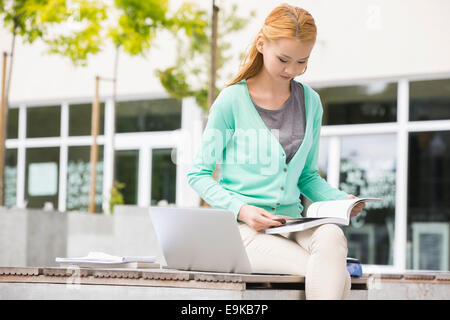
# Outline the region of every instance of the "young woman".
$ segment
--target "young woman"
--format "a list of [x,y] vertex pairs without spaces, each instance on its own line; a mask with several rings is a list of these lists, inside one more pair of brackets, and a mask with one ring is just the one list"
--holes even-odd
[[[327,224],[311,229],[286,235],[269,235],[259,231],[280,224],[275,218],[286,216],[300,217],[303,207],[300,200],[300,192],[313,201],[348,199],[356,197],[330,186],[318,173],[317,161],[320,132],[323,111],[319,95],[307,85],[293,80],[304,73],[316,39],[316,26],[313,18],[306,10],[286,4],[277,7],[268,15],[249,52],[238,74],[221,92],[211,107],[209,116],[200,147],[194,159],[194,163],[188,175],[188,183],[201,197],[213,207],[232,211],[235,215],[250,262],[255,272],[275,272],[301,275],[305,276],[306,299],[346,299],[351,285],[350,277],[346,268],[347,246],[346,239],[340,227],[333,224]],[[217,163],[222,163],[222,177],[218,183],[211,177]],[[353,217],[363,209],[363,204],[352,211]]]

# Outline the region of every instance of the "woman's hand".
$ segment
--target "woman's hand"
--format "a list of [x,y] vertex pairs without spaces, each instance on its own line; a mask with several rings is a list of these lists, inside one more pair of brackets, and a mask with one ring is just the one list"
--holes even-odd
[[260,231],[268,228],[272,226],[278,226],[282,225],[281,222],[273,220],[278,217],[265,210],[261,208],[255,206],[249,205],[243,205],[240,210],[238,215],[238,219],[244,222],[256,231]]
[[[355,217],[365,208],[365,203],[363,202],[361,203],[360,203],[353,208],[351,213],[350,218]],[[348,199],[353,199],[357,198],[357,197],[353,195],[349,195],[345,198]]]

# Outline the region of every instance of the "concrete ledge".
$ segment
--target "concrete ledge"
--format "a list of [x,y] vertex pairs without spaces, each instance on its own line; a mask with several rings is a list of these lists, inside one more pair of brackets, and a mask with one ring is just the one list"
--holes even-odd
[[[291,275],[233,274],[172,270],[168,269],[100,269],[56,268],[26,268],[0,267],[0,299],[33,299],[37,297],[41,299],[182,299],[228,299],[245,300],[249,299],[286,300],[292,300],[305,299],[304,284],[304,277]],[[367,299],[367,289],[351,290],[349,299]],[[361,288],[365,288],[365,278],[353,279]]]
[[[305,300],[305,295],[304,290],[249,290],[241,291],[235,290],[213,289],[180,288],[166,287],[137,287],[114,285],[89,285],[69,286],[62,284],[34,283],[0,283],[0,300],[11,300],[15,299],[24,300],[38,299],[45,300],[76,300],[81,299],[86,300],[114,300],[118,299],[149,300]],[[361,290],[357,290],[350,293],[349,299],[354,300],[363,300],[367,299],[367,291]]]
[[[55,272],[54,276],[62,280],[64,275],[61,270],[42,267],[56,267],[55,257],[84,256],[90,251],[101,251],[118,255],[157,255],[159,264],[166,265],[146,208],[134,206],[117,206],[113,216],[75,212],[53,212],[38,210],[0,208],[0,266],[15,267],[15,276],[34,276],[38,277],[51,276],[50,272]],[[359,279],[353,279],[350,299],[450,299],[450,272],[434,272],[412,271],[399,274],[365,274],[365,283],[358,283]],[[245,281],[245,289],[239,297],[243,299],[278,299],[296,299],[304,297],[304,290],[300,282],[292,284],[285,282],[278,285],[275,280],[268,283]],[[171,292],[177,297],[191,299],[202,298],[205,294],[194,290],[205,290],[215,296],[214,290],[222,291],[224,298],[228,297],[225,291],[232,290],[235,297],[236,287],[226,289],[227,276],[204,274],[204,284],[211,282],[211,277],[217,279],[219,286],[210,283],[209,288],[175,287],[165,291],[163,286],[147,287],[154,292]],[[44,288],[47,283],[8,282],[4,281],[0,283],[0,297],[13,297],[15,291],[25,286],[32,292],[35,287]],[[130,287],[137,288],[119,279],[120,284],[112,282],[98,290],[104,290],[105,296],[120,297],[119,293],[109,293],[108,286]],[[67,279],[54,285],[65,287]],[[81,287],[102,286],[97,283],[92,283]],[[54,294],[43,290],[42,296]],[[90,289],[86,289],[87,298],[91,293]],[[122,292],[121,289],[110,289],[114,292]],[[143,296],[153,297],[153,293],[148,293]],[[178,299],[173,296],[160,299]],[[40,273],[44,268],[48,274]],[[29,297],[25,291],[23,298]]]
[[373,300],[450,300],[450,272],[422,271],[409,271],[407,272],[392,274],[376,274],[368,275],[367,283],[368,289],[368,299]]
[[[283,275],[230,274],[173,270],[167,269],[97,269],[0,267],[0,299],[32,299],[36,297],[43,299],[195,299],[259,299],[276,300],[305,299],[304,284],[304,277]],[[407,272],[402,274],[365,275],[361,278],[352,278],[352,289],[348,298],[352,300],[403,300],[408,299],[425,300],[450,300],[450,272]]]
[[74,211],[68,212],[48,211],[29,209],[7,209],[0,206],[0,246],[1,250],[0,259],[0,266],[21,266],[26,267],[41,266],[56,267],[55,257],[73,257],[84,256],[93,251],[98,251],[116,255],[144,256],[149,255],[156,255],[160,264],[166,264],[148,214],[148,208],[125,205],[116,206],[114,215],[92,214]]
[[0,210],[0,245],[1,249],[0,260],[0,265],[32,266],[55,265],[54,260],[56,256],[66,255],[67,237],[67,215],[54,211],[49,211],[25,209],[20,209],[8,210],[2,207]]

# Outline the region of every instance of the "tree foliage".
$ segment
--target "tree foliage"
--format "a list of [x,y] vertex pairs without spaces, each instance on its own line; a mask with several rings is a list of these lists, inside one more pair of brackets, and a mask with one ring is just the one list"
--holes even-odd
[[[19,36],[27,43],[31,43],[40,38],[47,46],[47,52],[67,57],[76,65],[86,66],[90,55],[94,55],[100,52],[108,39],[113,43],[117,50],[121,47],[127,54],[145,56],[157,34],[158,30],[167,29],[175,36],[177,56],[175,64],[164,70],[155,70],[161,83],[171,96],[180,99],[191,96],[195,97],[198,104],[207,111],[207,103],[210,68],[210,51],[211,41],[210,36],[211,20],[207,12],[191,2],[184,2],[173,15],[168,14],[169,0],[113,0],[108,3],[98,0],[0,0],[0,14],[3,18],[3,25],[15,36]],[[232,57],[226,53],[232,45],[225,37],[244,28],[248,21],[248,17],[243,18],[236,15],[237,5],[233,5],[230,13],[223,9],[219,10],[219,25],[217,55],[217,78],[220,79],[222,66]],[[254,16],[254,12],[250,12],[250,17]]]
[[[192,5],[186,4],[182,14],[179,14],[178,19],[183,22],[181,25],[189,24],[185,29],[185,33],[179,32],[175,30],[174,34],[176,41],[176,48],[177,56],[175,64],[163,70],[157,69],[156,74],[159,78],[161,83],[171,97],[180,99],[191,96],[195,98],[198,105],[202,107],[205,111],[209,108],[208,102],[209,78],[211,63],[211,37],[206,32],[210,30],[212,22],[206,11],[195,10]],[[231,41],[226,38],[244,28],[249,23],[249,17],[237,17],[237,6],[235,3],[229,12],[224,8],[219,10],[218,27],[217,54],[217,68],[216,72],[219,82],[225,71],[223,67],[232,57],[228,51],[231,47]],[[254,17],[255,13],[253,10],[248,16]],[[231,74],[226,74],[224,78],[229,78]]]
[[150,48],[151,42],[156,36],[158,29],[164,29],[167,25],[167,20],[168,0],[148,0],[144,1],[138,0],[115,0],[115,7],[119,15],[113,26],[109,28],[108,34],[116,48],[122,46],[125,52],[131,55],[139,55],[144,56],[147,50]]
[[107,19],[107,6],[102,1],[94,0],[2,0],[0,3],[0,13],[3,17],[3,25],[15,36],[20,36],[25,43],[32,43],[37,39],[42,40],[47,46],[47,53],[57,53],[70,58],[74,64],[87,65],[88,54],[95,54],[99,52],[104,42],[104,38],[101,33],[103,21]]
[[102,23],[107,19],[107,6],[100,1],[86,0],[67,1],[61,0],[52,0],[52,5],[47,7],[47,14],[44,19],[52,29],[47,31],[42,39],[48,46],[48,52],[60,54],[69,57],[74,64],[86,65],[89,54],[93,55],[101,51],[104,40],[102,33]]
[[39,11],[35,8],[41,8],[49,1],[25,0],[0,0],[0,14],[2,17],[4,27],[13,34],[16,34],[23,37],[24,41],[31,43],[37,38],[43,34],[40,23]]

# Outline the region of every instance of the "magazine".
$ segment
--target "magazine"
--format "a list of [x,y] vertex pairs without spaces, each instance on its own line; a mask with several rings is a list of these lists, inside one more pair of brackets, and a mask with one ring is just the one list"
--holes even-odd
[[343,200],[323,201],[314,202],[307,208],[306,217],[296,218],[276,219],[284,224],[281,226],[275,227],[271,227],[265,230],[265,233],[270,234],[276,234],[306,230],[327,223],[332,223],[347,226],[350,224],[350,215],[354,207],[360,203],[372,201],[383,201],[379,198],[370,198],[367,197],[363,198],[359,198]]

